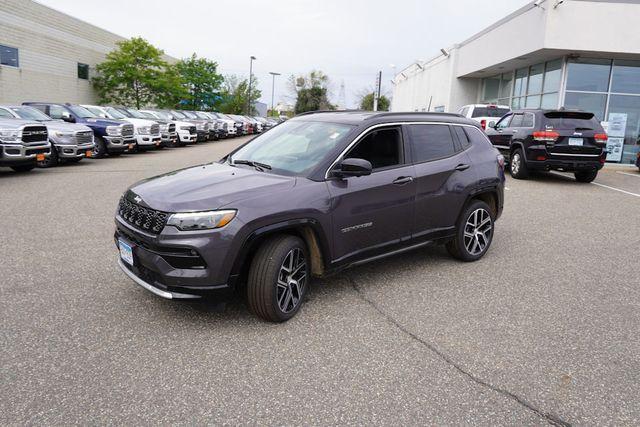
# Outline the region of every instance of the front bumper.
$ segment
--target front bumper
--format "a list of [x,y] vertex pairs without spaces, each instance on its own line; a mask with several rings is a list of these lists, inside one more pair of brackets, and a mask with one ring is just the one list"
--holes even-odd
[[136,135],[135,139],[137,144],[139,148],[153,148],[159,146],[162,140],[161,135]]
[[161,141],[164,146],[167,147],[173,146],[177,142],[178,136],[177,132],[168,133],[167,131],[167,133],[163,133],[161,136]]
[[58,154],[58,157],[62,159],[73,159],[87,157],[87,153],[91,153],[96,146],[92,143],[88,144],[77,145],[59,144],[54,144]]
[[197,130],[197,141],[200,142],[207,141],[209,137],[209,131],[201,130]]
[[[133,266],[119,259],[119,265],[132,280],[154,293],[165,298],[189,298],[214,297],[222,299],[232,294],[233,288],[228,283],[231,262],[225,262],[226,255],[230,253],[231,242],[219,233],[205,232],[180,232],[172,227],[166,227],[162,233],[154,236],[135,228],[116,215],[116,230],[114,236],[115,246],[119,249],[119,239],[123,240],[132,247],[134,262]],[[203,265],[196,268],[182,268],[178,263],[188,262],[203,263]]]
[[196,134],[192,134],[187,131],[183,132],[178,132],[180,142],[190,143],[194,143],[197,141],[198,135]]
[[105,136],[103,138],[106,143],[108,151],[120,151],[122,152],[130,148],[130,145],[135,145],[136,141],[134,137],[129,138],[117,137],[113,137]]
[[45,158],[50,156],[51,150],[51,145],[48,141],[37,145],[24,145],[20,143],[16,144],[8,143],[0,143],[0,166],[8,166],[35,163],[37,160],[37,155],[44,154]]

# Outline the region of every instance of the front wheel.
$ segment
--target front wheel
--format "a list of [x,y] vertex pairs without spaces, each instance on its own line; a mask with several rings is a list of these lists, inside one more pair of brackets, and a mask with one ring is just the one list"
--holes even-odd
[[454,239],[447,243],[446,247],[448,251],[453,257],[466,262],[471,262],[480,259],[488,250],[492,241],[494,226],[494,219],[492,215],[491,210],[487,204],[480,200],[475,200],[466,207],[456,230],[456,235]]
[[93,151],[92,157],[97,158],[104,158],[107,153],[107,149],[105,140],[102,137],[96,136],[95,141],[95,145]]
[[57,166],[59,162],[59,158],[57,149],[52,143],[51,147],[51,151],[49,156],[44,160],[37,163],[38,167],[45,168],[54,167],[52,166]]
[[511,176],[516,179],[525,179],[528,177],[529,173],[524,156],[523,151],[519,148],[512,152],[510,160],[510,168]]
[[250,310],[259,317],[270,322],[283,322],[293,317],[301,306],[307,291],[310,273],[306,246],[300,238],[288,235],[281,235],[270,239],[263,243],[256,254],[251,264],[247,284],[247,300]]
[[598,170],[594,169],[595,170],[579,171],[575,172],[574,174],[576,181],[583,183],[589,183],[593,181],[597,176],[598,172]]

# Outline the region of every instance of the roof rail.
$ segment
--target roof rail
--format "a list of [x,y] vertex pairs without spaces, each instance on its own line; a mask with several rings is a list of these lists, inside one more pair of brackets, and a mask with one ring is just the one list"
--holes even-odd
[[346,110],[317,110],[300,113],[296,115],[296,117],[300,116],[311,115],[309,114],[328,113],[338,113],[347,112],[351,113],[356,112],[362,113],[367,111],[355,109],[348,109]]
[[458,113],[436,112],[380,112],[371,116],[373,118],[388,116],[409,115],[440,115],[452,117],[458,117],[462,118],[466,117]]

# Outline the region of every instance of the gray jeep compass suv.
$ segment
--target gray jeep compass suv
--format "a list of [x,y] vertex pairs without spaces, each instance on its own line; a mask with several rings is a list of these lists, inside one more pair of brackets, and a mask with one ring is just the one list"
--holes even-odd
[[223,297],[236,289],[245,292],[250,310],[268,321],[285,321],[298,312],[312,277],[321,277],[348,267],[429,244],[445,244],[451,255],[464,261],[474,261],[486,254],[493,237],[495,221],[503,209],[504,159],[488,140],[476,122],[455,114],[419,113],[320,112],[300,115],[249,141],[218,162],[192,167],[141,181],[125,192],[117,208],[115,241],[120,253],[119,266],[132,280],[157,295],[167,298]]

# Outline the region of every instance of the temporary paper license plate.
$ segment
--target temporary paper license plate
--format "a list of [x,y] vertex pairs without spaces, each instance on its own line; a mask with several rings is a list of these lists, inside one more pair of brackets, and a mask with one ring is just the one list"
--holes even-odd
[[88,157],[92,157],[92,152],[91,150],[87,150],[85,154],[87,158]]
[[568,144],[572,146],[582,146],[583,144],[583,138],[569,138]]
[[36,160],[39,161],[44,161],[45,159],[45,155],[43,154],[36,154]]
[[132,247],[121,239],[118,240],[119,246],[121,259],[131,265],[133,265],[134,264]]
[[133,150],[134,148],[134,144],[129,144],[128,147],[129,150]]

